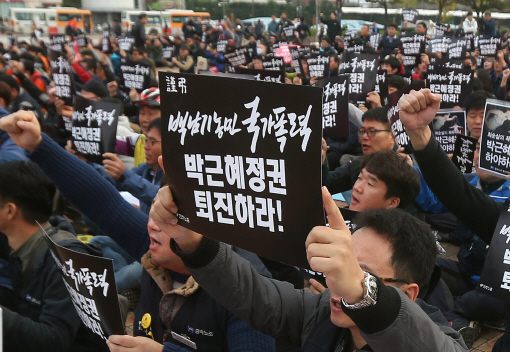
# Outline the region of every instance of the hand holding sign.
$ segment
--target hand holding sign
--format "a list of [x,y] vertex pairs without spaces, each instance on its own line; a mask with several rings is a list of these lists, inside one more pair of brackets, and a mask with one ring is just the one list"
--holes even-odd
[[133,352],[161,352],[163,347],[160,343],[148,338],[140,336],[134,337],[127,335],[111,335],[107,341],[107,344],[111,352],[122,352],[126,351]]
[[320,226],[314,227],[308,236],[305,244],[307,251],[307,258],[311,268],[315,271],[322,272],[326,277],[326,282],[331,291],[331,295],[333,299],[342,297],[346,301],[351,304],[357,303],[363,299],[364,292],[361,284],[364,277],[364,273],[360,267],[353,249],[351,233],[344,221],[339,209],[335,203],[326,187],[322,187],[323,202],[330,227]]
[[113,179],[118,180],[122,177],[123,174],[126,169],[126,167],[122,161],[113,153],[104,153],[103,156],[105,158],[103,161],[103,165],[106,173],[113,178]]
[[406,131],[410,138],[412,144],[415,149],[422,149],[429,143],[431,136],[431,132],[428,125],[431,123],[439,109],[441,100],[440,95],[434,94],[428,89],[422,89],[419,91],[412,90],[409,94],[407,94],[399,100],[399,113],[400,119],[406,130]]
[[20,110],[12,114],[6,116],[0,119],[0,129],[6,131],[14,142],[20,147],[32,152],[38,147],[42,140],[40,125],[35,115],[32,111]]

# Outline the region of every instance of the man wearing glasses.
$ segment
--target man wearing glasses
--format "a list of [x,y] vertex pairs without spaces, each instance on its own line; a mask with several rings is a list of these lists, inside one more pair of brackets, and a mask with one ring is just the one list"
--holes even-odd
[[[373,108],[364,113],[362,119],[363,125],[359,132],[362,149],[364,155],[379,151],[387,151],[392,150],[395,146],[395,141],[388,122],[386,108]],[[360,156],[354,159],[349,163],[330,171],[324,162],[326,153],[323,149],[323,168],[322,173],[323,181],[323,185],[327,187],[332,194],[347,191],[352,189],[360,173],[360,163],[364,156]]]

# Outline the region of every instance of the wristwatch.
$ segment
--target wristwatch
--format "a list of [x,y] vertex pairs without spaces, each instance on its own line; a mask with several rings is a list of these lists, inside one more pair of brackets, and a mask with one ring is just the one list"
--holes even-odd
[[352,304],[347,303],[343,298],[341,299],[343,304],[347,309],[354,310],[359,310],[375,305],[377,302],[377,295],[378,291],[377,280],[373,275],[368,272],[364,271],[365,276],[362,282],[362,285],[365,291],[364,296],[362,300],[356,303]]

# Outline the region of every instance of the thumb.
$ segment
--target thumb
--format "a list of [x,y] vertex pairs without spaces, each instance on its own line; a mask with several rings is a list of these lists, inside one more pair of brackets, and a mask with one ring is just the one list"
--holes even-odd
[[349,230],[338,207],[333,200],[331,195],[326,187],[322,187],[323,205],[326,212],[329,225],[331,229],[338,230],[344,230],[349,231]]
[[164,172],[165,172],[163,158],[163,156],[159,156],[158,158],[158,162],[160,166],[163,171]]
[[39,126],[32,123],[28,121],[19,120],[16,124],[21,130],[26,131],[32,134],[36,134],[35,135],[40,133]]
[[439,108],[441,101],[441,95],[439,94],[435,94],[429,91],[429,98],[432,107],[437,107]]

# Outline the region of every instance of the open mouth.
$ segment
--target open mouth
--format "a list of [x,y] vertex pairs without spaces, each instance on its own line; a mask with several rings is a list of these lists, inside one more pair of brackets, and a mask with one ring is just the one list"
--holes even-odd
[[358,198],[356,198],[353,194],[351,197],[351,204],[354,203],[358,204],[359,202]]
[[334,306],[332,307],[337,308],[333,310],[342,311],[342,309],[341,300],[336,298],[331,297],[331,306]]
[[154,237],[150,236],[150,247],[162,246],[161,242],[157,241]]

